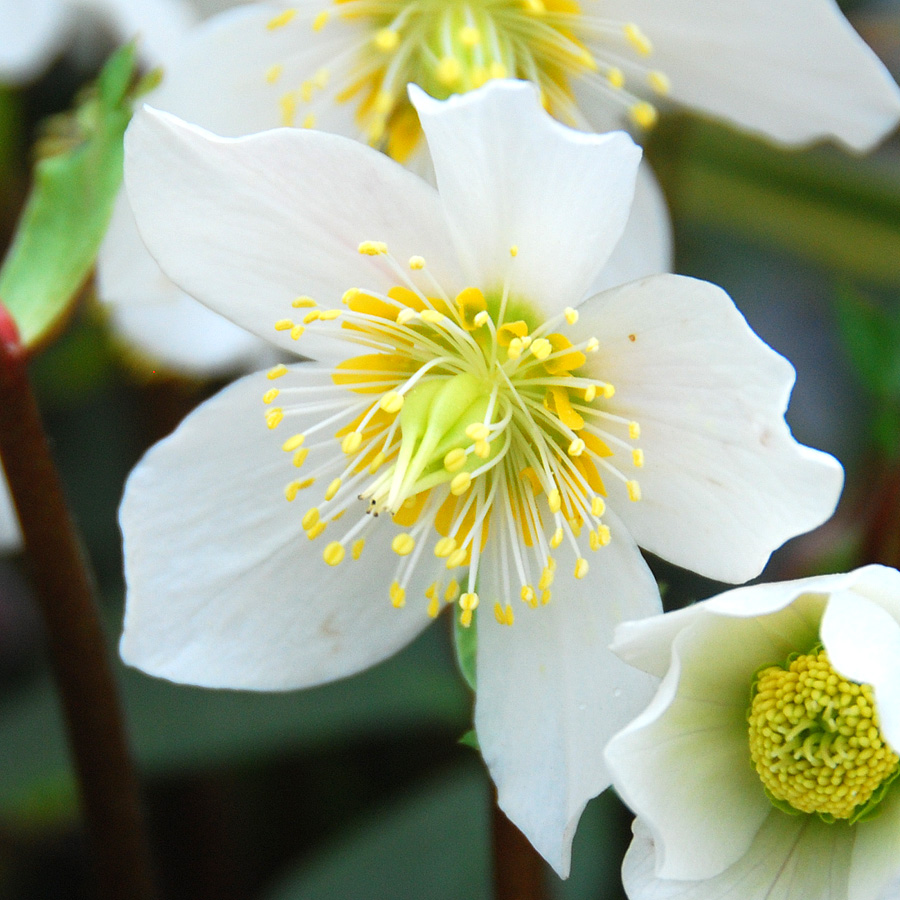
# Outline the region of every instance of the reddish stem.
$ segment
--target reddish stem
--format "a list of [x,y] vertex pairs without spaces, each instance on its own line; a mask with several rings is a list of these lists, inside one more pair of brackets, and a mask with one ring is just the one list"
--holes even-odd
[[547,900],[545,877],[546,867],[544,861],[518,828],[510,821],[497,805],[495,795],[492,807],[492,820],[495,900]]

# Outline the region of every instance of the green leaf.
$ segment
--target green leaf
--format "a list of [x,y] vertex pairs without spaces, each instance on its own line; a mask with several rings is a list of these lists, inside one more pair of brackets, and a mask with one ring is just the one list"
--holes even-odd
[[131,116],[129,90],[134,77],[135,45],[127,45],[116,52],[102,69],[94,89],[74,113],[51,123],[52,133],[42,141],[41,149],[55,153],[36,163],[33,185],[9,253],[0,271],[0,297],[16,321],[23,343],[30,348],[44,341],[60,327],[90,273],[109,222],[122,176],[122,137]]
[[473,728],[465,732],[459,739],[458,743],[464,746],[466,746],[480,753],[480,746],[475,729]]
[[474,610],[470,627],[463,627],[460,622],[458,612],[454,608],[453,612],[453,631],[457,662],[461,673],[466,682],[472,691],[476,691],[477,630],[478,612]]

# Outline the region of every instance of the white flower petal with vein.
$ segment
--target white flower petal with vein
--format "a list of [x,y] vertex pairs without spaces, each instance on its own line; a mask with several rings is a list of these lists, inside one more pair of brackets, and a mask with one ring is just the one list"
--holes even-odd
[[[791,440],[782,419],[793,370],[754,335],[722,291],[691,279],[663,275],[596,295],[590,292],[626,221],[641,150],[623,133],[596,135],[568,130],[548,117],[528,83],[495,80],[483,88],[441,103],[411,88],[434,160],[438,190],[375,150],[332,134],[291,128],[229,141],[150,109],[138,114],[126,137],[126,182],[140,232],[170,279],[211,308],[308,360],[245,378],[200,408],[144,458],[129,480],[121,512],[128,588],[122,657],[152,674],[195,684],[284,690],[347,675],[384,658],[450,606],[464,628],[480,615],[476,723],[481,749],[498,786],[500,804],[561,875],[568,871],[571,839],[582,808],[610,781],[599,748],[649,697],[654,679],[621,663],[605,649],[618,622],[659,611],[658,591],[625,521],[641,524],[661,552],[736,581],[755,575],[778,543],[830,516],[843,480],[837,461]],[[656,317],[665,313],[687,322],[656,341]],[[717,529],[715,562],[699,552],[708,532]],[[755,510],[723,527],[735,503]],[[690,502],[691,485],[704,501]]]

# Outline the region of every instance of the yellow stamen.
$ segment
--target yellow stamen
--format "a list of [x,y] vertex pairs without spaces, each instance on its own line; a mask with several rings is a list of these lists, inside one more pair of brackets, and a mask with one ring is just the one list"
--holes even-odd
[[327,545],[323,553],[323,560],[330,566],[336,566],[344,559],[345,551],[343,545],[335,541]]

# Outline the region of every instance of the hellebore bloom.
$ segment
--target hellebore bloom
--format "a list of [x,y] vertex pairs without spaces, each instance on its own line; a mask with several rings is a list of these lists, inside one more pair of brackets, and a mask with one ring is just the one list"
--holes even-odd
[[740,582],[758,574],[773,548],[829,517],[842,484],[841,468],[833,458],[795,443],[783,418],[793,376],[791,365],[755,337],[724,291],[703,282],[664,274],[595,295],[595,285],[628,217],[640,151],[622,132],[599,136],[566,129],[543,113],[532,85],[496,80],[481,90],[442,102],[410,88],[433,158],[438,189],[361,143],[318,131],[284,129],[227,141],[154,110],[138,113],[126,139],[126,184],[142,235],[167,275],[181,288],[236,322],[311,360],[242,379],[203,405],[146,456],[129,479],[121,512],[128,591],[122,657],[158,676],[200,685],[289,690],[349,675],[394,653],[450,604],[467,627],[478,609],[476,731],[503,808],[560,874],[567,874],[572,835],[586,801],[609,784],[599,748],[649,697],[653,679],[629,668],[606,650],[617,622],[659,611],[658,589],[635,543],[712,577]]
[[640,669],[664,679],[648,709],[611,741],[605,752],[617,790],[637,814],[633,842],[623,865],[623,880],[630,900],[715,900],[734,896],[746,900],[877,900],[895,895],[900,869],[900,794],[895,786],[900,756],[900,572],[881,566],[869,566],[853,572],[735,589],[676,613],[624,624],[617,632],[614,651]]

